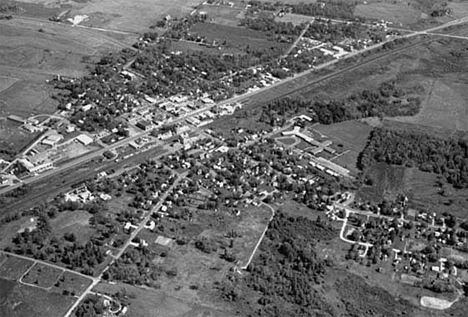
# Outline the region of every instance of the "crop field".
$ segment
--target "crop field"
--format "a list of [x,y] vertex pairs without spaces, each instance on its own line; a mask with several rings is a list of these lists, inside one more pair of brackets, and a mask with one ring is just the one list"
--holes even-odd
[[45,289],[49,289],[53,287],[53,286],[59,278],[63,271],[43,264],[36,264],[22,277],[21,282],[29,284],[37,285],[37,286]]

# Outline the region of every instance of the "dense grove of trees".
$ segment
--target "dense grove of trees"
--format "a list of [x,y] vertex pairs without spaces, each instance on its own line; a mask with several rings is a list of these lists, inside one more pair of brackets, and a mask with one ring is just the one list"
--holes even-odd
[[291,5],[292,13],[300,14],[304,15],[324,17],[330,18],[353,19],[354,17],[354,9],[357,3],[353,1],[327,0],[329,1],[323,1],[312,3],[306,3],[302,2],[298,4]]
[[419,110],[420,101],[419,97],[413,97],[404,98],[407,93],[411,92],[398,87],[395,82],[385,82],[375,89],[369,90],[364,90],[359,93],[355,93],[343,99],[326,101],[324,100],[310,101],[302,99],[288,97],[277,100],[263,106],[259,121],[275,125],[284,122],[284,118],[287,118],[302,112],[306,112],[316,121],[324,124],[328,124],[353,119],[375,116],[387,116],[410,115],[416,114]]
[[[30,256],[37,259],[60,263],[68,268],[80,271],[85,274],[93,275],[93,268],[103,262],[105,257],[104,249],[94,241],[89,241],[84,244],[77,242],[74,234],[67,233],[62,237],[58,237],[52,234],[52,229],[49,222],[49,216],[39,212],[37,220],[37,228],[31,231],[27,230],[17,234],[13,241],[12,251],[18,254]],[[6,250],[10,250],[9,246]]]
[[296,36],[297,36],[301,33],[305,26],[303,24],[294,26],[291,22],[281,22],[275,21],[274,17],[263,15],[256,18],[249,18],[243,19],[240,23],[240,25],[253,30],[262,31],[266,33],[271,38],[278,41],[283,41],[292,42]]
[[[241,280],[235,281],[230,285],[225,285],[223,289],[223,296],[227,299],[234,301],[243,301],[249,292],[254,292],[258,298],[257,303],[250,303],[250,305],[258,304],[257,315],[264,316],[316,316],[315,309],[330,313],[331,308],[314,289],[315,285],[320,284],[328,263],[318,257],[314,248],[315,241],[331,239],[337,234],[333,229],[319,220],[313,221],[304,217],[290,217],[280,211],[271,222],[260,248],[260,253],[248,267],[249,275]],[[248,296],[251,302],[252,297]]]
[[336,43],[341,41],[346,38],[350,38],[355,39],[359,37],[360,33],[366,30],[366,27],[359,23],[349,23],[351,24],[327,22],[327,23],[315,21],[310,24],[309,28],[305,34],[305,37],[307,37],[324,42],[329,42]]
[[332,18],[353,19],[354,17],[354,9],[357,2],[351,1],[329,0],[319,1],[311,3],[306,1],[294,4],[286,4],[279,1],[273,2],[252,0],[248,2],[250,6],[249,12],[255,12],[260,10],[271,11],[288,11],[297,14],[312,16]]
[[424,171],[443,175],[447,181],[457,188],[468,188],[468,140],[466,137],[462,138],[449,138],[445,139],[418,132],[404,131],[377,128],[371,134],[368,143],[365,149],[361,152],[358,164],[361,169],[371,166],[378,162],[384,162],[390,164],[409,166],[415,166]]

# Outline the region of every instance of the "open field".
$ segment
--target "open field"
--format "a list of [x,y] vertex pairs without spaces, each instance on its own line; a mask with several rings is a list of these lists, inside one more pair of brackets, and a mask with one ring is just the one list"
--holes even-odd
[[131,2],[120,0],[106,0],[102,1],[92,0],[87,2],[82,6],[77,6],[68,13],[69,16],[82,15],[86,15],[90,18],[83,25],[123,31],[134,32],[141,32],[157,21],[168,15],[175,17],[182,17],[193,11],[196,6],[200,4],[201,0],[181,0],[175,1],[159,0],[155,1],[147,0],[140,0]]
[[224,6],[204,5],[199,8],[197,12],[206,12],[208,19],[212,22],[216,24],[235,27],[239,25],[239,21],[243,18],[243,9],[238,8],[234,7]]
[[[0,304],[0,315],[7,317],[28,317],[32,316],[41,317],[60,317],[64,315],[68,309],[76,299],[70,296],[66,296],[56,293],[47,292],[39,288],[16,283],[8,282],[7,294],[3,296],[2,306]],[[0,278],[0,285],[2,286],[6,284]]]
[[191,29],[192,32],[205,36],[210,41],[216,39],[222,42],[226,39],[226,47],[243,48],[247,46],[257,49],[275,48],[279,47],[285,49],[289,47],[289,43],[281,43],[268,40],[263,32],[234,26],[221,25],[210,23],[196,23]]
[[407,2],[400,1],[376,2],[369,1],[369,3],[365,4],[358,4],[355,9],[354,14],[355,16],[367,18],[367,19],[384,20],[389,21],[394,23],[398,26],[408,25],[417,23],[421,18],[421,11],[407,4]]
[[53,233],[58,236],[62,236],[67,233],[74,233],[76,237],[78,242],[85,244],[91,237],[96,231],[89,226],[89,220],[91,216],[88,212],[80,210],[70,211],[59,213],[56,218],[51,221],[51,224],[53,229]]
[[275,17],[275,20],[281,22],[287,23],[291,23],[294,25],[299,25],[305,23],[307,23],[313,20],[313,17],[308,16],[304,15],[294,14],[290,13],[292,14],[285,14],[284,16],[280,17]]
[[235,312],[230,309],[227,304],[222,302],[214,304],[208,303],[202,303],[193,302],[184,297],[182,293],[179,295],[175,291],[175,295],[169,294],[163,290],[157,290],[149,288],[134,287],[127,284],[119,283],[114,285],[105,283],[100,283],[93,290],[105,294],[114,294],[123,290],[129,295],[129,304],[127,315],[134,317],[161,316],[168,317],[209,317],[213,316],[220,317],[230,317],[235,315]]
[[0,270],[0,277],[11,280],[17,280],[33,265],[33,261],[24,260],[17,257],[8,256],[8,259],[1,265]]
[[333,145],[342,153],[335,158],[332,159],[333,162],[351,171],[355,174],[359,173],[356,166],[359,153],[362,151],[367,143],[368,136],[373,128],[368,125],[358,121],[346,121],[340,123],[328,125],[316,125],[308,129],[316,131],[324,135],[333,142]]
[[383,198],[393,199],[398,194],[403,194],[408,197],[410,206],[419,209],[440,214],[447,212],[464,219],[468,210],[466,206],[466,200],[468,196],[468,189],[458,190],[440,180],[437,174],[429,173],[420,171],[416,168],[407,168],[400,166],[392,166],[380,163],[372,167],[366,171],[365,179],[370,179],[371,185],[364,185],[358,192],[357,198],[365,201],[370,200],[376,202],[381,202]]

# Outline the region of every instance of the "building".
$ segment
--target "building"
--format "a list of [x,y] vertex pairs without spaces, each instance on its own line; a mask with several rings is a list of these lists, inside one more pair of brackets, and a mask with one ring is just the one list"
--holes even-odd
[[81,134],[75,138],[78,142],[86,146],[92,143],[93,141],[94,140],[90,137],[84,134]]
[[137,122],[136,126],[141,129],[145,131],[149,131],[153,129],[154,127],[154,126],[151,122],[144,120],[140,120],[142,121]]
[[52,147],[56,145],[63,137],[61,135],[57,134],[52,134],[54,135],[49,135],[49,136],[43,139],[41,143],[45,145],[51,146]]
[[26,120],[19,116],[15,115],[11,115],[7,117],[7,119],[18,123],[25,124],[26,122]]

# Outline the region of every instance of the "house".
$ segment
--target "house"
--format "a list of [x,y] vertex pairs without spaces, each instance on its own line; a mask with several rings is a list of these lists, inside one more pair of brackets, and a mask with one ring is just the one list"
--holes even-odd
[[93,141],[93,139],[87,135],[83,134],[81,134],[75,138],[78,142],[86,146],[92,143]]

